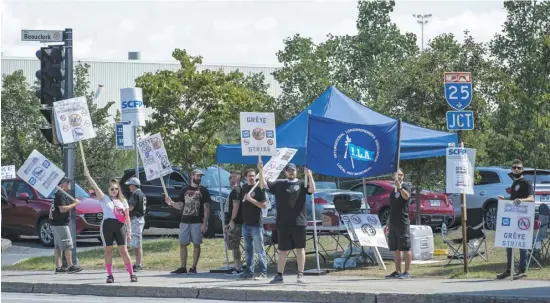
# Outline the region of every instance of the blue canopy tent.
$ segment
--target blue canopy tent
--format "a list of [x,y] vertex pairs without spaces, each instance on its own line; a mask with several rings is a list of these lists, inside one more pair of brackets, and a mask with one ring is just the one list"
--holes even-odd
[[[306,133],[308,114],[308,110],[311,110],[311,115],[324,117],[345,122],[366,125],[374,125],[390,123],[395,120],[372,110],[351,99],[331,85],[308,107],[294,118],[278,126],[276,130],[277,142],[277,147],[286,147],[299,149],[292,162],[298,165],[304,165],[306,161]],[[449,143],[457,144],[458,139],[456,134],[433,130],[416,126],[403,122],[401,132],[401,149],[400,160],[407,160],[444,156]],[[240,164],[257,164],[258,158],[254,156],[241,156],[241,144],[218,145],[216,152],[217,163]],[[266,156],[264,162],[270,159]]]

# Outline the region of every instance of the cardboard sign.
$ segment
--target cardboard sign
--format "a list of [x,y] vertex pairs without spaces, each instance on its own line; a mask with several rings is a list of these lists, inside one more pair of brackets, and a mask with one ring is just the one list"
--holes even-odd
[[58,138],[62,144],[67,144],[93,138],[97,135],[93,127],[85,96],[75,98],[54,102],[54,114],[56,126],[56,130],[58,134]]
[[500,247],[526,249],[531,249],[533,242],[533,234],[535,214],[535,202],[523,202],[518,205],[514,205],[514,202],[509,200],[500,200],[498,204],[495,238],[495,247]]
[[25,162],[17,172],[17,176],[18,176],[34,188],[45,197],[48,197],[65,175],[63,171],[37,151],[33,149],[33,151]]
[[2,180],[16,178],[16,174],[15,165],[10,165],[8,166],[1,166],[1,178]]
[[458,148],[446,148],[446,193],[469,194],[474,194],[474,172],[476,149],[464,148],[456,147]]
[[283,170],[286,166],[292,159],[297,152],[297,149],[289,148],[279,148],[276,155],[272,157],[264,166],[263,169],[264,177],[265,181],[271,182],[275,182]]
[[277,154],[277,150],[275,121],[275,117],[274,113],[240,112],[240,119],[242,156],[248,156],[269,155],[273,156]]
[[377,215],[365,214],[352,214],[350,215],[341,215],[342,220],[350,236],[353,236],[354,241],[360,242],[361,246],[376,247],[381,247],[388,248],[386,238],[381,224]]
[[138,139],[138,148],[144,168],[147,180],[151,180],[159,178],[172,172],[172,168],[168,158],[166,150],[160,134],[157,133],[148,137]]
[[145,126],[145,113],[144,111],[145,107],[143,102],[142,93],[142,88],[124,88],[120,90],[121,100],[121,109],[122,121],[128,121],[134,126]]

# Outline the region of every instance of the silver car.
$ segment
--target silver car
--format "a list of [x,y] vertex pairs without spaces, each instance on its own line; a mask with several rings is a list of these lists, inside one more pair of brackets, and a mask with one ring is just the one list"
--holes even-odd
[[[485,220],[487,229],[494,230],[496,226],[497,210],[498,201],[497,197],[500,195],[506,197],[510,196],[513,179],[509,168],[495,167],[477,167],[481,178],[474,185],[474,195],[466,195],[466,202],[467,208],[483,208],[485,215]],[[531,168],[524,168],[524,178],[530,181],[534,186],[535,192],[536,212],[538,212],[538,206],[542,203],[547,203],[550,207],[550,170],[540,169],[536,169],[536,185],[535,182],[535,170]],[[460,223],[461,210],[460,207],[460,194],[450,194],[449,197],[453,200],[453,204],[455,209],[455,222]]]

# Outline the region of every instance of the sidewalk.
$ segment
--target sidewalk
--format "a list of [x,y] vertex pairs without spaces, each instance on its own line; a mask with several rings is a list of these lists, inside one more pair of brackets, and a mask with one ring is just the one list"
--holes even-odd
[[331,275],[323,276],[306,276],[308,284],[297,284],[295,275],[285,276],[285,283],[281,285],[270,285],[269,280],[261,281],[238,281],[220,274],[200,273],[194,276],[182,275],[171,275],[165,272],[156,272],[146,271],[138,273],[139,283],[130,283],[127,273],[118,268],[115,272],[115,284],[105,284],[106,273],[102,271],[84,271],[73,275],[42,272],[2,271],[1,284],[1,292],[79,294],[77,295],[97,295],[119,297],[150,297],[195,298],[215,300],[254,301],[335,302],[357,302],[380,303],[404,301],[411,302],[443,302],[447,303],[484,302],[531,302],[535,303],[550,302],[550,281],[519,280],[515,281],[477,280],[441,280],[431,279],[387,280],[359,277]]

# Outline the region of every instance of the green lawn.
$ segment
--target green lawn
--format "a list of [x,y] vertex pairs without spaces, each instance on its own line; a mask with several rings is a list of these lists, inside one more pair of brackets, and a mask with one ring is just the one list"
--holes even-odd
[[[423,265],[413,265],[412,275],[416,277],[463,278],[485,278],[492,279],[505,268],[505,249],[493,247],[494,239],[494,232],[489,232],[488,239],[489,263],[478,257],[470,264],[469,276],[463,275],[463,265],[457,261],[452,265],[447,265],[446,257],[434,257],[445,262]],[[144,242],[144,265],[146,269],[165,271],[170,271],[179,267],[179,246],[175,237],[166,237]],[[201,258],[199,262],[199,270],[218,268],[225,265],[225,253],[222,239],[205,239],[202,248]],[[29,259],[13,266],[3,266],[2,270],[53,270],[53,257],[39,257]],[[387,273],[376,266],[359,266],[358,268],[333,272],[330,274],[343,275],[354,275],[374,277],[381,277],[393,271],[394,266],[392,261],[386,261]],[[78,256],[82,266],[87,269],[103,269],[103,249],[100,248],[79,253]],[[545,269],[539,270],[533,261],[527,279],[550,280],[550,260],[546,260],[541,263]],[[321,237],[321,243],[328,250],[333,250],[337,243],[330,237]],[[447,249],[439,234],[434,234],[435,248]],[[315,268],[316,264],[314,255],[308,255],[306,269]],[[326,264],[321,262],[321,268],[332,268],[332,262],[334,253],[330,252],[330,257]],[[114,267],[123,267],[121,259],[115,250]],[[296,267],[294,262],[288,263],[286,273],[296,273]],[[192,245],[189,249],[188,266],[190,265],[192,250]],[[275,264],[270,264],[270,273],[275,272],[276,268]],[[308,247],[309,252],[314,249],[312,247]],[[232,261],[230,252],[230,263]]]

